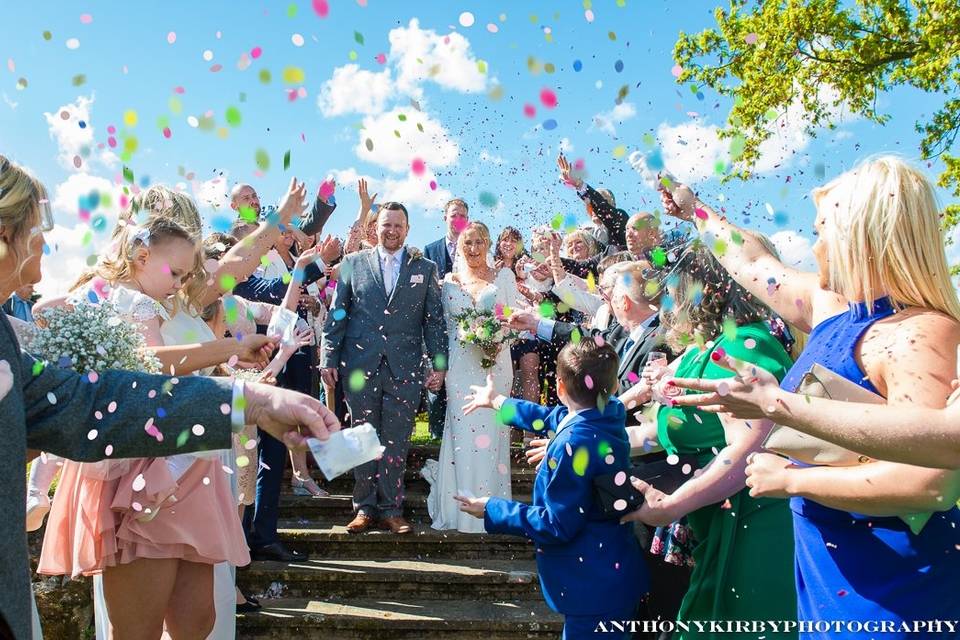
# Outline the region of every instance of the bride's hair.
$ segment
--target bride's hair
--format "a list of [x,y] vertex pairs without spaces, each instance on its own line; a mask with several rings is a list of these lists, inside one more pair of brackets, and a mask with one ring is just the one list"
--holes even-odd
[[471,221],[464,228],[458,236],[456,258],[453,267],[453,272],[459,273],[465,270],[466,264],[463,257],[464,253],[462,244],[468,233],[472,231],[478,233],[487,245],[487,265],[493,267],[493,260],[489,250],[492,243],[488,227],[483,222]]

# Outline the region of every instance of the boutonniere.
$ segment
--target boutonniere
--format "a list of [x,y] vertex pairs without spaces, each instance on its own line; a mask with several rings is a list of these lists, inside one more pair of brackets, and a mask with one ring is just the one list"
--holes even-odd
[[413,261],[421,259],[423,255],[422,251],[416,247],[407,247],[408,259],[408,264],[412,263]]

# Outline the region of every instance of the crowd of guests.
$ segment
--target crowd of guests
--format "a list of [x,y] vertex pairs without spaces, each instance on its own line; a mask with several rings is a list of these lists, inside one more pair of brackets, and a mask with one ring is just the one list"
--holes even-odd
[[[590,480],[602,473],[603,457],[593,456],[583,473],[552,476],[587,507],[578,517],[557,513],[556,484],[538,480],[530,513],[505,501],[464,502],[463,510],[483,518],[488,530],[525,535],[558,557],[591,556],[599,545],[622,550],[614,572],[537,555],[549,604],[568,616],[568,636],[583,637],[604,618],[652,620],[915,621],[953,618],[960,605],[954,582],[960,568],[960,447],[951,394],[960,334],[960,305],[949,277],[933,187],[922,173],[895,157],[869,160],[815,191],[818,274],[784,266],[769,240],[722,217],[683,184],[661,189],[663,212],[626,213],[610,191],[589,186],[561,154],[560,178],[580,200],[574,210],[589,222],[571,229],[504,227],[490,247],[490,266],[512,271],[523,300],[502,319],[523,336],[510,347],[514,373],[509,424],[529,430],[527,459],[546,475],[593,419],[627,472],[672,466],[682,476],[669,489],[651,479],[632,481],[641,503],[612,517],[594,508]],[[19,324],[31,324],[45,309],[104,298],[139,325],[166,372],[234,377],[242,368],[257,371],[251,389],[268,383],[325,402],[331,424],[350,421],[343,376],[321,375],[317,349],[346,256],[378,247],[392,202],[379,207],[361,179],[358,216],[343,240],[322,233],[334,210],[328,185],[308,204],[305,185],[294,180],[277,208],[263,207],[254,186],[239,183],[230,195],[238,219],[230,232],[202,236],[202,218],[188,195],[157,185],[134,195],[98,264],[76,282],[71,295],[30,305],[34,276],[9,281],[3,310]],[[234,587],[233,568],[257,559],[291,562],[306,559],[277,538],[278,507],[288,458],[294,492],[325,496],[302,452],[290,451],[270,418],[234,427],[233,450],[214,455],[132,448],[130,456],[155,456],[97,466],[68,446],[26,440],[46,452],[32,462],[27,490],[27,529],[38,529],[49,510],[39,573],[97,576],[98,628],[117,637],[233,637],[233,611],[256,610],[260,603]],[[1,228],[41,228],[46,193],[24,170],[2,159]],[[763,444],[777,423],[861,454],[856,464],[830,465],[766,452]],[[458,197],[443,207],[444,236],[423,248],[441,279],[457,266],[460,234],[470,225],[469,205]],[[794,393],[815,365],[885,399],[888,406],[863,405]],[[469,398],[450,398],[432,377],[418,401],[435,438],[443,436],[447,402],[503,409],[506,398],[479,389]],[[766,637],[817,637],[818,630],[795,627]],[[2,614],[13,628],[26,629],[17,609],[5,606]],[[396,534],[412,531],[402,513],[385,523]],[[13,181],[32,185],[14,202]],[[61,477],[51,507],[48,491],[57,472]],[[8,248],[28,240],[3,236]]]

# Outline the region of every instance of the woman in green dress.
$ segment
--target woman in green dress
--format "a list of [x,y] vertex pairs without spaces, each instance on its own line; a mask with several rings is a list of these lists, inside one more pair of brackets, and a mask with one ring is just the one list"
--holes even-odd
[[[695,564],[690,584],[678,614],[678,622],[691,623],[689,632],[681,625],[675,638],[712,637],[708,627],[701,631],[692,621],[796,620],[792,520],[787,501],[751,498],[745,484],[746,457],[759,450],[767,432],[760,425],[685,407],[671,407],[670,397],[680,392],[670,384],[670,377],[699,378],[726,378],[734,374],[714,362],[726,353],[771,372],[780,380],[792,363],[781,342],[769,330],[770,311],[734,282],[704,246],[693,246],[684,254],[665,282],[670,298],[664,303],[663,320],[668,329],[667,340],[677,353],[687,351],[670,365],[659,380],[652,382],[654,396],[663,403],[657,415],[656,438],[667,454],[696,455],[699,469],[674,494],[665,494],[636,479],[634,483],[645,495],[644,505],[624,520],[638,520],[652,526],[665,526],[684,517],[696,540],[692,553]],[[796,633],[777,633],[767,627],[764,631],[716,634],[725,638],[794,638]],[[632,400],[644,401],[644,384],[638,384],[621,398],[629,407]],[[644,371],[645,380],[651,380],[650,372]]]

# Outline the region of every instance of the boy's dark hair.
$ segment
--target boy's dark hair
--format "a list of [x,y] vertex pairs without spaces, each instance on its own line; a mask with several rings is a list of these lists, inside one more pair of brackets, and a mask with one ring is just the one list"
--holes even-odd
[[601,346],[592,338],[586,337],[575,343],[568,343],[559,353],[556,363],[556,374],[558,379],[563,381],[566,392],[570,399],[580,405],[591,406],[597,405],[597,397],[603,397],[602,403],[614,393],[618,380],[619,357],[613,347],[605,342]]

